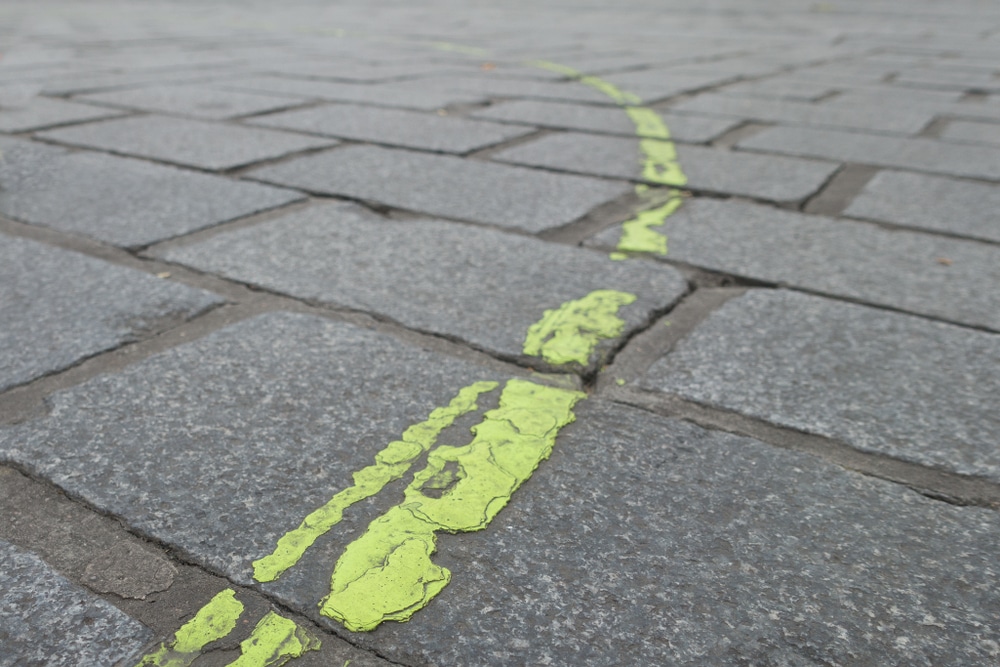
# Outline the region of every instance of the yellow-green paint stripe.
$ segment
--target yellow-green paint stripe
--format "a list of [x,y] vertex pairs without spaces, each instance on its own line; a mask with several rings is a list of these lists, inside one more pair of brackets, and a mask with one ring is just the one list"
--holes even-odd
[[136,667],[188,667],[199,656],[206,645],[227,636],[235,627],[238,619],[244,610],[243,604],[235,598],[235,590],[227,589],[219,593],[196,613],[195,617],[183,625],[177,630],[172,641],[162,643],[157,650],[143,657]]
[[404,493],[404,501],[372,522],[365,534],[350,544],[337,562],[331,580],[330,594],[320,603],[320,613],[338,621],[351,631],[370,631],[386,620],[405,621],[424,606],[450,582],[450,571],[430,561],[436,547],[436,533],[442,531],[453,533],[483,530],[510,499],[512,494],[550,454],[559,430],[574,419],[572,407],[586,395],[581,392],[536,384],[526,380],[514,379],[507,382],[501,394],[499,408],[486,412],[482,422],[472,428],[473,442],[461,447],[439,446],[430,452],[426,468],[417,473]]
[[666,255],[668,251],[667,237],[656,229],[665,224],[667,218],[678,210],[684,201],[680,193],[672,191],[669,199],[660,206],[642,211],[633,218],[623,223],[622,234],[616,249],[621,252],[639,252],[660,255]]
[[545,311],[542,318],[528,329],[522,352],[530,356],[539,356],[552,364],[559,365],[575,362],[586,367],[592,353],[601,340],[613,338],[621,334],[626,324],[617,314],[620,308],[636,301],[636,295],[614,290],[596,290],[579,299],[565,302],[557,308]]
[[389,483],[402,477],[414,461],[433,446],[441,432],[455,421],[458,417],[476,409],[479,396],[498,387],[498,382],[483,381],[462,388],[447,406],[435,409],[426,420],[409,427],[399,440],[392,442],[375,455],[375,463],[353,474],[354,485],[338,493],[327,503],[307,516],[298,527],[281,537],[272,553],[254,562],[254,578],[260,582],[272,582],[299,560],[307,549],[320,537],[341,521],[344,511],[354,504],[378,493]]
[[306,652],[321,649],[321,642],[291,620],[270,610],[258,623],[249,637],[240,643],[241,654],[239,658],[229,663],[227,667],[279,667],[294,658],[300,657]]

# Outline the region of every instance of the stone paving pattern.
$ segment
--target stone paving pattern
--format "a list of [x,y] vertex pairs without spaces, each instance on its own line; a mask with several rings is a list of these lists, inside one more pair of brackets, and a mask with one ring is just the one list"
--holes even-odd
[[[133,666],[228,587],[247,609],[233,633],[206,646],[191,667],[231,665],[258,620],[274,610],[323,643],[289,667],[420,665],[995,665],[1000,663],[1000,134],[1000,9],[975,0],[800,3],[783,0],[587,3],[571,0],[470,6],[450,0],[416,3],[170,3],[123,4],[12,0],[0,8],[0,665]],[[399,503],[413,470],[350,510],[278,581],[255,583],[251,564],[373,461],[376,453],[473,382],[514,379],[586,392],[551,453],[485,530],[439,535],[432,562],[451,571],[451,583],[410,619],[356,634],[319,612],[338,558],[375,518]],[[524,352],[532,325],[601,289],[635,295],[582,363],[559,364]],[[644,170],[640,138],[665,139],[655,126],[635,123],[614,97],[619,89],[665,122],[686,180],[677,211],[647,229],[667,250],[616,252],[619,241],[672,194]],[[440,435],[442,445],[463,446],[501,396],[497,388]]]

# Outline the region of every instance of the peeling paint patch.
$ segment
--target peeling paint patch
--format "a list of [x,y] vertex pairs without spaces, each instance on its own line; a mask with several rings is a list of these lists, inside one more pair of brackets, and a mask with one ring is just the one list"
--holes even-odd
[[258,622],[250,637],[240,643],[241,656],[226,667],[279,667],[294,658],[300,657],[306,652],[321,649],[321,642],[291,620],[270,611]]
[[614,290],[597,290],[580,299],[566,302],[558,308],[545,311],[542,319],[529,328],[523,348],[524,353],[531,356],[540,356],[550,363],[558,365],[574,362],[586,366],[593,351],[601,340],[613,338],[621,334],[626,323],[616,314],[620,308],[635,301],[636,295]]
[[307,516],[298,527],[282,536],[271,554],[254,562],[254,579],[260,582],[274,581],[285,571],[294,565],[317,539],[341,521],[344,511],[352,505],[376,494],[389,483],[402,477],[414,461],[433,446],[441,432],[455,421],[458,417],[478,408],[476,401],[479,396],[496,388],[497,382],[484,381],[462,388],[448,406],[435,409],[426,420],[410,427],[402,434],[401,439],[390,443],[375,456],[375,463],[353,474],[354,485],[338,493],[327,503]]
[[683,203],[683,199],[679,192],[674,191],[665,203],[657,207],[640,212],[637,216],[623,223],[622,230],[622,235],[617,246],[618,252],[639,252],[655,254],[663,256],[668,253],[667,237],[655,229],[664,225],[667,218],[678,210]]
[[[331,592],[320,604],[320,613],[340,622],[351,631],[371,631],[385,620],[406,621],[450,582],[450,571],[433,563],[430,558],[436,548],[436,532],[443,531],[453,533],[483,530],[510,499],[512,494],[550,454],[559,430],[574,419],[572,407],[586,395],[581,392],[541,385],[515,378],[506,383],[497,409],[486,412],[482,422],[472,428],[473,441],[464,447],[440,446],[429,453],[427,466],[416,474],[404,493],[404,501],[372,522],[365,534],[350,544],[337,562],[331,580]],[[449,476],[449,487],[437,498],[423,491],[440,487],[443,472],[451,467],[455,472]]]
[[183,625],[177,631],[172,642],[162,644],[158,650],[145,656],[135,667],[188,667],[201,653],[205,646],[228,635],[235,627],[238,619],[244,610],[243,604],[235,598],[235,590],[227,589],[219,593],[198,611],[194,618]]

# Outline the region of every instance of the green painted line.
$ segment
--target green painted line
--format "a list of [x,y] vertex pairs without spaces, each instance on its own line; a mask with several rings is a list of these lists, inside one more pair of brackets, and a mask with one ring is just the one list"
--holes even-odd
[[683,198],[675,190],[667,202],[657,207],[640,212],[637,216],[623,223],[622,234],[616,249],[621,253],[630,252],[639,252],[655,254],[663,256],[667,254],[668,249],[666,236],[655,229],[664,225],[667,218],[678,210],[683,203]]
[[274,581],[285,571],[297,563],[307,549],[320,537],[341,521],[344,511],[352,505],[378,493],[390,482],[400,479],[417,459],[434,445],[440,433],[454,422],[456,418],[478,408],[476,401],[480,395],[497,388],[498,382],[477,382],[460,390],[448,405],[433,410],[427,420],[409,427],[397,441],[392,442],[375,455],[375,463],[353,474],[354,485],[338,493],[327,503],[307,516],[298,527],[281,537],[272,553],[254,562],[254,578],[260,582]]
[[321,642],[291,620],[270,611],[257,624],[250,637],[240,643],[241,653],[240,657],[229,663],[227,667],[279,667],[294,658],[300,657],[306,652],[321,649]]
[[582,298],[564,303],[558,308],[545,311],[542,319],[529,328],[522,351],[529,356],[540,356],[550,363],[558,365],[575,362],[585,366],[600,340],[613,338],[621,334],[626,323],[617,314],[620,308],[635,301],[636,295],[614,290],[596,290]]
[[161,644],[158,650],[143,657],[136,667],[188,667],[199,656],[206,645],[227,636],[235,627],[238,619],[244,610],[243,604],[235,598],[235,590],[227,589],[219,593],[196,613],[195,617],[183,625],[175,633],[173,641]]
[[450,581],[451,571],[430,561],[436,547],[436,532],[456,533],[483,530],[508,502],[514,492],[550,454],[559,430],[574,419],[572,407],[586,395],[577,391],[539,385],[526,380],[512,379],[504,386],[498,408],[485,413],[482,421],[472,428],[473,441],[463,447],[441,446],[429,452],[427,466],[416,474],[404,493],[403,502],[373,521],[363,535],[349,545],[336,564],[331,580],[330,594],[320,603],[320,614],[341,622],[350,631],[370,631],[386,620],[405,621],[437,595]]

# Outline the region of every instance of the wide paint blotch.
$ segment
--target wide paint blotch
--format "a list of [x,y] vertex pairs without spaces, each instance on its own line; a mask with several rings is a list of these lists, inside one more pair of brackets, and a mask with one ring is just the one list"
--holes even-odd
[[253,562],[254,578],[260,582],[274,581],[285,571],[297,563],[307,549],[320,537],[341,521],[344,511],[352,505],[376,494],[391,482],[400,479],[407,471],[414,461],[433,446],[441,432],[460,416],[477,409],[477,400],[480,395],[497,388],[498,382],[476,382],[460,390],[448,406],[435,409],[425,421],[409,427],[398,441],[392,442],[375,455],[375,463],[353,474],[354,485],[338,493],[327,503],[307,516],[298,527],[282,536],[271,554]]
[[683,202],[683,198],[677,192],[673,192],[667,202],[657,207],[640,212],[633,218],[623,223],[622,230],[622,235],[617,246],[618,252],[637,252],[666,255],[668,251],[667,237],[655,229],[664,225],[667,218],[679,209]]
[[300,657],[306,652],[320,649],[322,643],[291,620],[270,611],[258,622],[250,637],[240,643],[241,656],[228,664],[228,667],[279,667],[294,658]]
[[626,323],[617,314],[620,308],[636,301],[636,295],[614,290],[596,290],[583,298],[563,303],[559,308],[545,311],[542,319],[529,328],[523,348],[524,353],[531,356],[539,356],[552,364],[558,365],[574,362],[586,366],[593,351],[601,340],[616,337],[622,333]]
[[[451,572],[431,562],[438,531],[453,533],[483,530],[510,499],[514,492],[550,454],[559,430],[574,419],[572,407],[586,395],[577,391],[535,384],[529,381],[516,379],[508,381],[501,395],[498,408],[485,413],[483,421],[472,428],[473,441],[463,447],[440,446],[429,453],[427,466],[416,474],[404,493],[404,501],[371,523],[366,533],[349,545],[337,563],[331,579],[331,592],[321,603],[320,613],[342,623],[351,631],[371,631],[385,620],[406,621],[449,584]],[[454,469],[448,488],[438,498],[425,494],[424,490],[439,489],[444,471]]]
[[172,642],[165,642],[154,652],[145,656],[135,667],[188,667],[199,656],[206,645],[227,636],[235,627],[238,619],[244,610],[243,604],[235,598],[235,590],[227,589],[219,593],[196,613],[195,617],[183,625],[176,632]]

